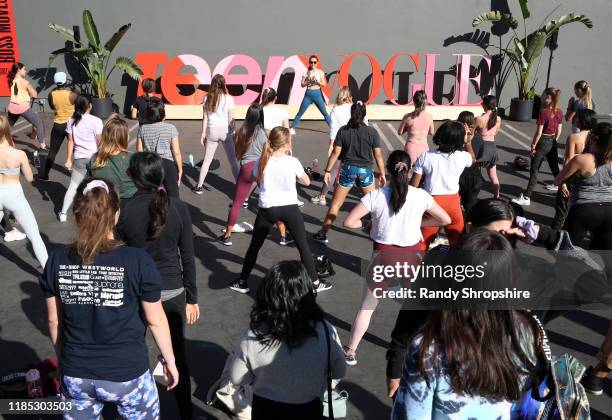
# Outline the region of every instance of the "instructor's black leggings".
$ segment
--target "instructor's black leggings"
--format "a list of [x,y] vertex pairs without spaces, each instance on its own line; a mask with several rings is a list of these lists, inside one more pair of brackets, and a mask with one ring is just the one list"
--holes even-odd
[[317,281],[316,269],[310,248],[308,244],[306,231],[302,214],[297,205],[290,205],[266,208],[260,208],[255,221],[254,228],[250,245],[245,256],[242,271],[240,275],[240,280],[247,281],[256,262],[259,250],[260,250],[274,223],[278,221],[282,221],[292,235],[300,254],[301,260],[313,282]]

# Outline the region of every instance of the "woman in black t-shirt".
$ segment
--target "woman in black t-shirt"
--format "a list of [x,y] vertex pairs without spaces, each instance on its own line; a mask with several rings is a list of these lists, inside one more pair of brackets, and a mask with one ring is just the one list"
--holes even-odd
[[72,404],[67,405],[65,415],[69,418],[98,418],[105,403],[115,404],[122,418],[157,418],[159,414],[159,401],[155,382],[149,368],[145,334],[148,326],[163,357],[164,374],[169,381],[168,389],[174,388],[179,380],[166,317],[160,300],[161,278],[151,257],[143,250],[126,246],[114,238],[115,225],[119,214],[119,197],[112,183],[98,178],[91,178],[82,182],[78,188],[73,208],[78,235],[74,244],[60,248],[51,253],[40,280],[47,307],[50,336],[60,364],[62,398]]
[[147,112],[149,105],[153,102],[161,102],[161,100],[153,95],[155,88],[155,79],[147,78],[142,81],[141,86],[143,91],[143,95],[137,97],[134,104],[131,107],[131,119],[138,119],[139,125],[141,126],[149,123],[147,116]]
[[122,240],[128,245],[145,249],[153,258],[163,280],[161,296],[162,305],[168,319],[177,365],[182,382],[173,390],[182,419],[192,419],[192,412],[190,376],[185,355],[184,332],[185,318],[188,324],[194,324],[199,317],[199,307],[197,301],[196,274],[195,269],[192,222],[187,206],[177,198],[169,196],[163,187],[164,171],[162,160],[157,154],[150,152],[140,152],[131,157],[128,172],[138,190],[134,196],[122,201],[117,231]]
[[380,188],[385,185],[385,168],[380,146],[380,142],[378,132],[364,123],[366,112],[366,105],[359,101],[351,106],[351,117],[347,125],[341,128],[337,134],[334,144],[334,149],[328,160],[325,172],[325,185],[331,185],[331,170],[338,159],[342,162],[336,187],[333,194],[332,202],[319,232],[314,235],[314,240],[323,243],[329,242],[326,235],[336,218],[339,211],[352,187],[356,186],[361,188],[363,195],[375,189],[375,185],[372,167],[375,160],[380,174],[379,181]]

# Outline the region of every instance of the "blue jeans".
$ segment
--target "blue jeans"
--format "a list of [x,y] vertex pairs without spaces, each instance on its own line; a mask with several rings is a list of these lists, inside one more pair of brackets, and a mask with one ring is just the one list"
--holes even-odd
[[310,105],[311,103],[315,103],[315,104],[325,119],[325,120],[329,127],[331,124],[331,120],[325,106],[325,100],[322,93],[320,89],[315,90],[311,90],[307,89],[305,95],[301,104],[299,110],[292,123],[291,128],[295,128],[299,123],[302,116]]

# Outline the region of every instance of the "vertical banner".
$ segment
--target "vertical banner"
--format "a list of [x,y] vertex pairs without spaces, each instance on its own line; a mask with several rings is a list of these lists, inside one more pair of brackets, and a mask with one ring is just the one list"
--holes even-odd
[[12,0],[0,0],[0,96],[10,96],[10,92],[7,83],[7,74],[10,70],[13,64],[18,61],[19,57],[18,47],[15,23],[12,4]]

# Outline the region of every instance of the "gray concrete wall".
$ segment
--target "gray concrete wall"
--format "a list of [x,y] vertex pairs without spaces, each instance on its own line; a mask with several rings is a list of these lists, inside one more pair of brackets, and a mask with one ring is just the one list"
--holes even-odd
[[[13,2],[21,59],[31,69],[45,69],[49,52],[63,46],[63,42],[47,26],[50,21],[70,27],[81,22],[81,12],[85,7],[91,9],[103,39],[108,37],[122,24],[132,21],[133,27],[114,53],[133,57],[137,51],[168,51],[171,57],[180,53],[191,53],[203,57],[213,69],[221,58],[231,54],[242,53],[255,57],[264,71],[268,56],[319,53],[328,73],[340,64],[343,54],[364,51],[374,55],[383,67],[395,52],[438,53],[437,76],[444,79],[442,93],[451,93],[454,74],[447,69],[455,63],[453,53],[482,53],[484,49],[460,36],[472,33],[471,21],[474,16],[491,8],[508,8],[520,14],[515,0],[463,0],[459,1],[437,0],[418,1],[384,0],[311,0],[307,2],[280,0],[227,0],[221,1],[183,0],[171,2],[164,0],[19,0]],[[553,16],[573,11],[587,14],[594,21],[594,28],[590,30],[580,24],[571,24],[562,29],[551,72],[551,84],[562,89],[564,102],[569,99],[574,81],[585,79],[591,82],[599,112],[612,113],[612,91],[609,77],[612,61],[608,44],[612,38],[612,3],[608,0],[566,0]],[[125,87],[126,80],[115,73],[110,80],[110,89],[115,95],[115,100],[123,109],[133,92],[133,87]],[[539,0],[530,2],[532,17],[532,29],[559,3]],[[424,82],[424,67],[418,74],[410,74],[414,67],[403,57],[398,62],[395,72],[403,72],[396,81]],[[363,89],[367,89],[367,78],[370,69],[366,59],[358,58],[354,63],[352,74]],[[502,92],[501,105],[507,105],[516,92],[516,82],[511,78]],[[548,53],[546,49],[540,68],[538,90],[542,89],[546,80]],[[65,63],[60,58],[55,65],[64,70]],[[477,94],[473,88],[469,98],[477,101]],[[407,88],[398,98],[406,100]],[[383,103],[385,97],[382,93],[376,102]],[[489,32],[491,25],[483,25],[482,30]]]

